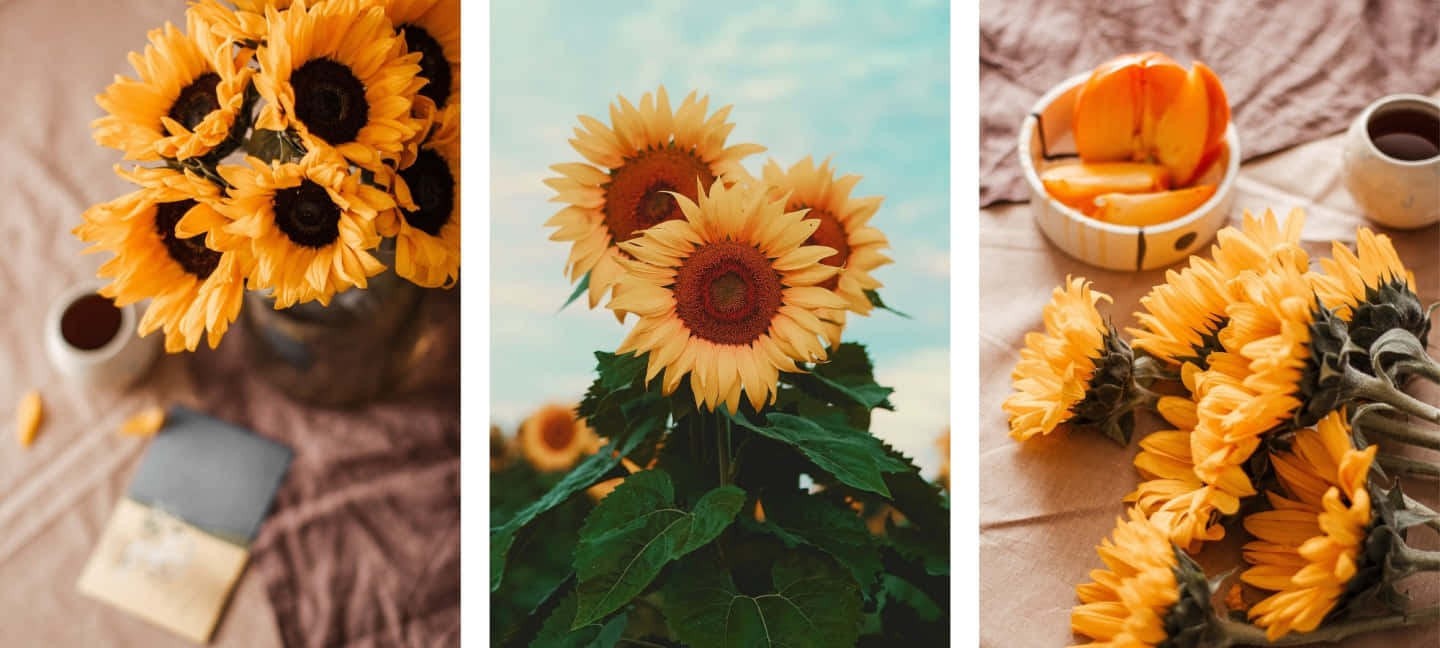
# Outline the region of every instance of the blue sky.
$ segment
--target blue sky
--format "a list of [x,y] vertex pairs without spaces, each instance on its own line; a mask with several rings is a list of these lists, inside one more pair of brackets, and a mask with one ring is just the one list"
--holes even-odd
[[863,176],[853,195],[884,195],[886,200],[870,223],[888,234],[896,263],[876,270],[886,301],[915,317],[909,320],[883,312],[851,319],[844,338],[869,345],[880,382],[896,387],[896,413],[877,413],[873,430],[913,455],[932,475],[939,458],[932,441],[948,424],[949,203],[948,6],[943,0],[888,2],[597,3],[549,1],[493,3],[491,20],[492,272],[492,419],[508,432],[530,411],[546,401],[577,401],[592,378],[594,350],[614,350],[625,334],[608,311],[586,311],[583,299],[556,313],[572,289],[561,272],[570,244],[549,241],[543,223],[559,208],[542,182],[553,163],[584,160],[567,144],[578,113],[608,121],[608,105],[621,93],[632,101],[663,83],[675,104],[692,89],[711,96],[711,109],[733,103],[731,142],[755,142],[769,149],[743,163],[754,174],[771,157],[786,167],[808,154],[818,161],[831,154],[839,171]]

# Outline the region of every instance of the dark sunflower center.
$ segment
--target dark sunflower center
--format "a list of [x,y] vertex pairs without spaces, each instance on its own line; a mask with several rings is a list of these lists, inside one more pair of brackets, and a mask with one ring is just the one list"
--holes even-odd
[[192,131],[212,112],[220,107],[217,89],[220,78],[215,72],[200,75],[181,91],[166,115]]
[[425,29],[413,24],[404,24],[398,27],[403,31],[408,51],[423,53],[420,62],[421,71],[420,76],[429,81],[419,92],[423,95],[433,100],[437,108],[443,108],[448,100],[452,81],[450,63],[445,57],[443,48]]
[[[821,260],[821,263],[837,267],[843,267],[848,260],[850,253],[847,235],[842,225],[836,217],[827,210],[812,208],[806,215],[807,220],[811,219],[818,220],[820,224],[812,235],[806,240],[805,245],[815,245],[829,247],[836,250],[836,253]],[[838,285],[838,276],[831,278],[819,285],[830,290],[835,290]],[[800,206],[793,209],[804,208]]]
[[683,263],[677,272],[674,287],[677,314],[693,334],[716,343],[740,345],[750,343],[768,331],[773,318],[781,306],[783,286],[770,261],[757,249],[749,245],[731,242],[709,243],[695,250]]
[[574,424],[564,417],[552,416],[543,421],[540,432],[541,439],[547,447],[558,450],[568,447],[574,436]]
[[673,196],[663,192],[671,191],[681,194],[694,201],[697,197],[697,178],[707,189],[715,180],[715,176],[704,162],[694,154],[670,146],[642,152],[611,172],[611,179],[606,188],[605,210],[607,227],[616,241],[628,240],[648,228],[661,222],[683,218],[683,214]]
[[176,202],[161,203],[156,206],[155,223],[156,230],[167,250],[169,256],[188,273],[202,280],[208,278],[218,265],[222,254],[203,245],[203,236],[188,238],[179,238],[175,233],[176,225],[190,209],[196,206],[196,201],[188,199]]
[[277,190],[274,197],[275,224],[297,245],[319,249],[329,245],[339,238],[340,209],[333,202],[325,189],[306,178],[299,186]]
[[412,199],[419,209],[413,211],[402,209],[403,216],[409,225],[432,236],[438,236],[443,226],[450,220],[454,205],[455,180],[446,161],[432,150],[422,149],[414,163],[400,173],[410,190]]
[[366,100],[364,84],[354,76],[349,67],[329,59],[321,58],[308,61],[292,73],[291,81],[295,94],[295,114],[308,130],[334,146],[354,141],[368,119],[368,104]]

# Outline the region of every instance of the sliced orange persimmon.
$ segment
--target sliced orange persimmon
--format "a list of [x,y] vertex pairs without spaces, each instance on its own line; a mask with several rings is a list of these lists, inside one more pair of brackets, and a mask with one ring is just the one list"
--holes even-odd
[[1209,111],[1206,145],[1207,152],[1214,152],[1218,150],[1228,126],[1230,115],[1227,95],[1217,75],[1207,66],[1199,61],[1193,61],[1193,67],[1199,74],[1206,87]]
[[1082,163],[1051,166],[1039,175],[1048,194],[1065,205],[1078,209],[1087,214],[1093,213],[1096,208],[1093,200],[1098,196],[1110,193],[1142,193],[1168,189],[1170,185],[1170,173],[1162,166],[1154,164],[1126,162]]
[[1182,186],[1190,183],[1206,151],[1210,114],[1205,83],[1198,71],[1192,67],[1173,99],[1156,123],[1151,145],[1156,160],[1167,168],[1177,183]]
[[1202,205],[1215,193],[1216,185],[1206,184],[1189,188],[1169,191],[1133,194],[1117,193],[1105,194],[1094,199],[1097,207],[1094,217],[1102,221],[1118,225],[1139,226],[1157,225],[1182,217]]
[[1142,108],[1140,70],[1143,59],[1141,55],[1126,55],[1112,60],[1096,68],[1088,80],[1081,88],[1076,98],[1072,127],[1078,152],[1085,162],[1102,162],[1131,160],[1136,147],[1137,128]]

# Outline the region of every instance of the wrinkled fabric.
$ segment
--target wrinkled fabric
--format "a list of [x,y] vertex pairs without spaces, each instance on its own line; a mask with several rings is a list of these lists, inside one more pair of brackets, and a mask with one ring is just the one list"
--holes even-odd
[[1162,51],[1186,67],[1198,58],[1217,73],[1227,92],[1245,161],[1344,130],[1355,115],[1373,100],[1390,93],[1430,93],[1440,87],[1440,5],[1432,0],[1315,1],[1310,2],[1095,0],[1006,0],[980,4],[980,205],[1027,199],[1029,194],[1015,156],[1017,132],[1022,119],[1045,92],[1066,78],[1089,71],[1106,60],[1127,52]]

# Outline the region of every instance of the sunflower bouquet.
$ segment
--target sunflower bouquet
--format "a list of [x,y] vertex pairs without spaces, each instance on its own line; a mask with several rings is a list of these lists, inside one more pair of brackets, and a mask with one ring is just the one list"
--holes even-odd
[[[1107,568],[1091,572],[1093,582],[1078,586],[1072,628],[1102,645],[1184,646],[1291,645],[1336,641],[1355,634],[1440,620],[1440,608],[1410,609],[1398,585],[1413,574],[1440,572],[1440,552],[1418,549],[1405,542],[1416,526],[1440,530],[1435,512],[1403,493],[1397,476],[1440,477],[1440,466],[1400,450],[1406,445],[1440,450],[1440,410],[1401,389],[1416,380],[1440,383],[1440,364],[1425,351],[1434,307],[1422,308],[1410,273],[1386,236],[1360,227],[1355,249],[1334,241],[1332,255],[1313,264],[1300,242],[1304,212],[1293,210],[1283,221],[1267,210],[1259,219],[1246,212],[1241,227],[1221,230],[1208,258],[1194,256],[1141,299],[1137,326],[1126,341],[1095,307],[1108,297],[1077,277],[1068,279],[1045,308],[1045,332],[1030,333],[1013,377],[1015,391],[1004,403],[1015,439],[1023,440],[1062,429],[1097,430],[1127,446],[1135,427],[1134,410],[1154,409],[1170,428],[1144,435],[1133,463],[1142,480],[1124,499],[1130,511],[1098,550]],[[1225,578],[1209,581],[1192,556],[1227,534],[1227,527],[1251,538],[1243,547],[1244,570],[1218,607],[1211,600]]]
[[326,306],[336,294],[366,285],[392,261],[395,274],[422,287],[450,287],[459,277],[460,0],[235,0],[232,4],[203,0],[188,7],[184,32],[170,24],[150,32],[148,47],[129,56],[137,78],[119,76],[96,100],[107,114],[92,123],[97,144],[120,151],[137,166],[115,168],[136,190],[86,210],[75,236],[114,256],[98,272],[113,281],[100,291],[121,306],[148,298],[151,303],[138,327],[142,336],[162,329],[167,351],[195,350],[203,336],[214,348],[240,312],[246,289],[270,293],[278,310],[313,301]]
[[948,504],[941,487],[922,478],[912,461],[869,433],[871,411],[890,407],[891,389],[875,383],[871,358],[862,345],[842,340],[848,315],[886,309],[871,271],[890,262],[885,235],[869,224],[883,199],[851,196],[861,178],[807,158],[787,167],[770,160],[755,177],[740,162],[765,148],[751,143],[727,144],[729,106],[710,112],[709,99],[692,92],[674,107],[663,86],[632,103],[622,96],[609,109],[610,124],[583,115],[570,143],[585,161],[557,164],[547,184],[562,207],[545,225],[555,228],[550,239],[571,244],[564,271],[593,309],[603,305],[630,328],[614,352],[596,352],[598,375],[571,415],[542,411],[521,426],[518,442],[532,466],[567,467],[551,490],[491,529],[491,572],[494,597],[516,596],[516,572],[530,564],[530,548],[556,540],[552,533],[535,531],[583,490],[598,501],[580,524],[563,535],[571,559],[527,617],[495,632],[503,645],[611,645],[620,638],[694,646],[806,646],[892,645],[897,637],[926,645],[945,638],[948,591]]

